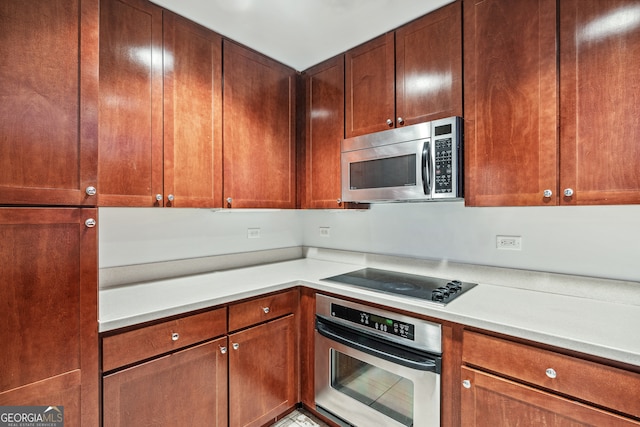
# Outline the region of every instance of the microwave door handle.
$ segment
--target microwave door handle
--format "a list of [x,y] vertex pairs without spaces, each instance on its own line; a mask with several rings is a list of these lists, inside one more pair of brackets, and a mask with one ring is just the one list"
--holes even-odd
[[425,195],[431,194],[431,172],[430,149],[430,141],[428,140],[423,143],[422,158],[422,176],[423,190]]

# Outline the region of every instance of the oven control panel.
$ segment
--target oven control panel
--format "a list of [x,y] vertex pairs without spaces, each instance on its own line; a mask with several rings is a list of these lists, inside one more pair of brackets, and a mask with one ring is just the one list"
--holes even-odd
[[413,324],[400,321],[368,312],[355,309],[338,304],[331,303],[331,316],[337,318],[354,323],[385,333],[413,341],[415,340],[415,327]]

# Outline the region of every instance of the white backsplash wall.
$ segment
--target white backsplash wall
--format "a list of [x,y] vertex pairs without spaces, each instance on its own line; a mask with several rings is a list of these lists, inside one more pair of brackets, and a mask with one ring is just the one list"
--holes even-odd
[[[477,208],[465,207],[463,202],[437,202],[433,203],[401,203],[375,204],[368,210],[312,210],[302,211],[303,244],[307,246],[394,255],[523,269],[636,281],[640,281],[640,206],[590,206]],[[518,236],[522,237],[522,250],[497,250],[496,235]]]
[[[99,208],[99,268],[104,268],[211,256],[301,246],[303,233],[299,211],[293,210],[226,210],[171,208]],[[250,229],[259,229],[260,238],[248,238],[248,231]]]

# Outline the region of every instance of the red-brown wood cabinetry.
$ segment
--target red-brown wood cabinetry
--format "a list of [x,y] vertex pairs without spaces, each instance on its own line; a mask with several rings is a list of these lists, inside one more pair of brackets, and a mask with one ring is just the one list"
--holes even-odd
[[633,59],[640,51],[640,26],[626,26],[623,16],[632,16],[637,5],[634,1],[601,1],[592,2],[543,0],[517,3],[502,0],[464,1],[465,127],[465,203],[472,206],[640,203],[640,149],[635,141],[640,137],[640,127],[636,107],[640,99],[640,86],[630,83],[640,79],[640,72]]
[[462,41],[461,2],[455,2],[399,28],[393,33],[388,33],[345,53],[346,83],[346,109],[345,136],[350,137],[450,116],[462,116]]
[[85,226],[85,221],[96,218],[97,210],[85,208],[0,208],[0,270],[0,299],[2,306],[0,313],[0,341],[2,345],[0,352],[0,406],[64,406],[65,426],[98,425],[98,374],[97,297],[97,229]]
[[164,195],[165,205],[179,207],[222,207],[222,38],[215,33],[168,11],[164,11],[164,162]]
[[[100,7],[100,80],[98,197],[100,206],[163,206],[163,112],[162,98],[163,94],[162,55],[162,9],[144,0],[103,0]],[[160,195],[160,200],[156,200],[156,195]]]
[[461,418],[463,426],[510,426],[519,424],[554,426],[639,426],[640,422],[612,413],[614,411],[636,417],[640,416],[640,406],[634,392],[640,385],[640,374],[521,343],[465,330],[463,334],[462,357],[463,365],[461,375]]
[[252,207],[275,208],[294,208],[296,203],[295,171],[295,98],[296,74],[293,70],[275,61],[232,42],[225,40],[223,44],[223,61],[224,83],[223,108],[224,112],[223,127],[224,140],[223,161],[224,184],[223,189],[224,206],[237,208]]
[[0,100],[0,203],[19,205],[96,205],[96,197],[87,193],[87,187],[96,187],[97,167],[98,38],[98,0],[39,0],[30,2],[14,1],[4,2],[0,10]]
[[340,55],[311,68],[305,71],[304,75],[305,87],[305,115],[306,119],[305,140],[304,180],[303,187],[304,197],[301,204],[303,208],[337,208],[342,207],[341,196],[340,154],[341,142],[344,137],[344,55]]

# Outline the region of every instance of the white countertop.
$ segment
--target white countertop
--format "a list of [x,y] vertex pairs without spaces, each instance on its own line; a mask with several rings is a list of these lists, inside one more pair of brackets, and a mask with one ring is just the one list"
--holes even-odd
[[101,290],[99,296],[99,331],[103,332],[246,298],[299,285],[363,300],[432,317],[463,324],[640,366],[640,339],[636,329],[640,323],[640,306],[503,286],[482,283],[443,307],[428,302],[370,291],[346,285],[322,281],[320,279],[370,266],[363,263],[347,263],[308,258],[295,260],[117,287]]

